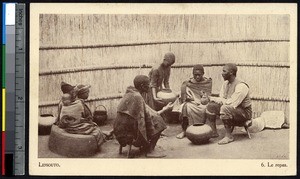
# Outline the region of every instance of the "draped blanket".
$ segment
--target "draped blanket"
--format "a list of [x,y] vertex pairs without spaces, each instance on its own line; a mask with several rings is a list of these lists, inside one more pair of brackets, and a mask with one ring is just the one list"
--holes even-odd
[[98,125],[92,121],[92,114],[88,107],[86,106],[82,100],[77,100],[73,102],[68,106],[63,106],[60,102],[59,107],[59,113],[58,119],[56,123],[59,127],[64,129],[66,132],[74,134],[91,135],[93,135],[96,139],[99,147],[105,142],[104,137]]
[[[203,78],[206,79],[200,82],[192,82],[192,78],[184,82],[183,83],[181,87],[181,98],[182,102],[185,102],[187,97],[187,95],[191,95],[196,99],[194,100],[200,100],[202,97],[203,93],[205,93],[209,96],[211,95],[212,89],[212,79],[210,78]],[[188,96],[190,97],[192,96]]]
[[161,116],[155,111],[150,108],[145,102],[143,98],[136,88],[135,88],[131,86],[129,87],[128,87],[125,94],[121,100],[118,106],[117,111],[119,113],[125,114],[129,116],[133,119],[134,119],[134,124],[130,123],[124,123],[124,121],[118,121],[121,120],[126,120],[124,119],[116,119],[115,125],[114,128],[119,129],[124,129],[129,128],[133,129],[135,128],[131,126],[125,127],[118,126],[121,125],[132,125],[136,124],[137,126],[137,130],[139,131],[133,131],[140,134],[142,134],[141,135],[145,141],[149,141],[153,135],[154,135],[162,131],[166,128],[166,125],[163,120]]
[[212,89],[212,79],[210,78],[203,78],[206,79],[200,82],[194,82],[192,78],[182,83],[181,89],[181,103],[180,107],[173,106],[175,107],[173,108],[178,108],[178,111],[182,113],[182,117],[188,117],[189,121],[189,125],[192,125],[196,123],[205,123],[205,115],[206,105],[201,104],[201,99],[202,97],[211,95]]

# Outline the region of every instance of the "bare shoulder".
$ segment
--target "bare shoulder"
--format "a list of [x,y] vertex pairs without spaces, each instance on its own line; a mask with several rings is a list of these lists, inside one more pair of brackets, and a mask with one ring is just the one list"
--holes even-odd
[[159,64],[155,64],[153,65],[151,70],[154,71],[155,71],[159,70],[160,66]]

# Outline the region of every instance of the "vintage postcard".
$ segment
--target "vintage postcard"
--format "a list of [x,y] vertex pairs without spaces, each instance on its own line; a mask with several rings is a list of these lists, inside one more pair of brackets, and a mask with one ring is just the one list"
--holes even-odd
[[297,58],[297,8],[296,4],[122,4],[90,3],[86,4],[74,3],[32,3],[30,7],[30,62],[29,175],[36,175],[151,176],[236,175],[296,175],[297,91]]

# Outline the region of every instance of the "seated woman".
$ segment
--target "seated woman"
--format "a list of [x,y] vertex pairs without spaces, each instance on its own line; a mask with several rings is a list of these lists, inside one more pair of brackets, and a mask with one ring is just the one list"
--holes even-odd
[[105,142],[105,137],[101,131],[97,124],[92,121],[92,114],[90,110],[87,106],[82,99],[78,98],[78,92],[89,87],[90,86],[84,86],[79,89],[78,86],[72,86],[63,82],[61,86],[63,93],[62,99],[59,104],[58,111],[58,115],[57,120],[55,124],[64,129],[66,132],[74,134],[93,135],[96,139],[99,150],[101,145]]
[[146,157],[153,157],[158,158],[166,156],[154,149],[162,131],[167,127],[164,121],[160,115],[165,111],[170,109],[173,107],[169,104],[161,110],[157,112],[150,108],[145,102],[141,94],[148,91],[150,82],[148,77],[143,75],[137,75],[134,80],[134,86],[129,86],[126,91],[118,106],[117,111],[117,115],[116,119],[114,123],[114,135],[122,147],[128,144],[131,144],[137,147],[142,147],[146,153]]
[[182,132],[176,136],[177,138],[181,139],[185,137],[185,132],[188,126],[191,125],[198,123],[205,123],[206,121],[205,113],[206,109],[206,104],[207,104],[209,100],[208,96],[211,95],[212,87],[212,79],[210,78],[203,77],[204,73],[204,69],[202,65],[195,65],[193,68],[193,78],[187,79],[189,80],[184,81],[181,87],[181,113],[180,118],[182,122]]

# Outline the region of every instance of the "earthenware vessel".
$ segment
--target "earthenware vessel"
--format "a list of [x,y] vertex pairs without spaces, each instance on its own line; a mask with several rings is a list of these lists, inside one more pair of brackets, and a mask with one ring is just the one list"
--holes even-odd
[[54,123],[56,121],[56,117],[55,117],[51,114],[43,114],[39,116],[38,130],[38,134],[41,135],[49,135],[51,131],[51,127]]
[[[107,111],[105,107],[106,106],[100,105],[98,106],[97,106],[93,114],[93,120],[96,124],[100,126],[100,125],[104,125],[107,119]],[[102,109],[100,108],[98,107],[102,107]]]
[[262,131],[265,127],[265,123],[264,118],[260,117],[256,117],[258,118],[252,119],[252,124],[249,128],[248,126],[248,131],[251,133],[256,133]]
[[209,103],[209,99],[208,96],[203,96],[200,100],[200,101],[202,105],[207,105]]
[[174,93],[169,89],[163,89],[157,93],[157,97],[162,99],[162,101],[166,104],[168,104],[170,102],[174,102],[176,100],[177,96],[175,93]]
[[213,132],[211,127],[209,125],[202,123],[197,123],[199,124],[195,124],[188,127],[186,131],[186,137],[194,144],[202,144],[207,143],[212,136]]

